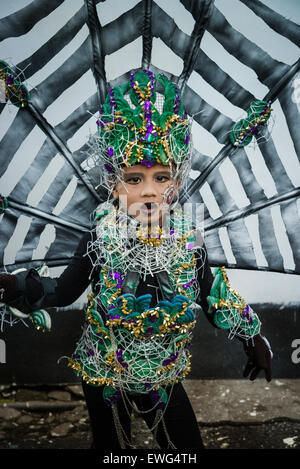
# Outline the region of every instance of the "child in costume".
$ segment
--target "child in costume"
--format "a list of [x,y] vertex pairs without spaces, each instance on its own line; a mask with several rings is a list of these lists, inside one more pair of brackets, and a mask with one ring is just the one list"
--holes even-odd
[[266,379],[270,382],[272,353],[266,339],[261,335],[259,318],[230,285],[224,268],[218,268],[212,276],[203,242],[191,219],[177,205],[178,191],[189,173],[191,158],[191,123],[185,112],[178,87],[162,75],[155,76],[149,71],[140,71],[131,74],[130,79],[125,85],[111,89],[98,119],[98,132],[91,146],[92,159],[100,171],[102,185],[107,187],[109,194],[108,201],[95,210],[95,227],[84,235],[70,263],[58,279],[43,277],[34,269],[14,274],[0,274],[1,300],[15,312],[31,315],[43,308],[70,305],[91,285],[84,331],[68,364],[81,378],[91,422],[93,437],[93,448],[102,449],[130,448],[130,418],[133,406],[140,413],[155,436],[161,448],[195,449],[203,448],[200,432],[192,407],[181,383],[190,371],[191,356],[189,348],[197,316],[201,309],[214,327],[227,329],[230,338],[235,337],[242,342],[248,359],[243,375],[255,379],[261,369],[265,370]]

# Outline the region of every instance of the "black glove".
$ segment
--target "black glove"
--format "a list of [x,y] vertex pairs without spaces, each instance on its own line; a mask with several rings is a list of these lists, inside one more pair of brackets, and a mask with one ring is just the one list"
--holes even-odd
[[252,382],[256,378],[261,370],[264,370],[265,374],[265,377],[268,382],[272,380],[271,362],[273,355],[269,343],[265,337],[258,334],[253,337],[254,338],[247,341],[243,340],[243,344],[245,352],[248,357],[248,360],[243,373],[243,377],[247,377],[249,374],[249,378]]
[[4,303],[9,300],[13,298],[15,292],[16,284],[16,280],[14,275],[10,274],[3,273],[1,274],[0,275],[0,302]]
[[41,307],[41,303],[43,299],[44,291],[45,286],[48,293],[52,293],[56,285],[56,281],[45,277],[43,284],[38,272],[34,269],[20,269],[18,273],[12,274],[0,273],[0,303],[3,303],[18,310],[22,313],[27,315],[42,308]]

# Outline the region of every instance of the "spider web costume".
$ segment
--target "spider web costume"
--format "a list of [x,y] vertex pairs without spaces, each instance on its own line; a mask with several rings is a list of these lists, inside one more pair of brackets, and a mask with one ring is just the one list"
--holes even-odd
[[[88,13],[87,19],[92,43],[83,46],[84,51],[92,49],[92,57],[80,50],[81,66],[74,60],[71,72],[63,67],[57,74],[56,93],[59,94],[69,81],[74,79],[74,69],[78,75],[92,65],[98,91],[88,104],[91,111],[97,111],[99,103],[104,103],[109,87],[105,79],[104,58],[112,49],[120,47],[141,32],[129,28],[127,37],[115,34],[114,25],[120,30],[130,24],[137,24],[137,16],[143,26],[143,49],[142,68],[148,71],[161,72],[170,78],[170,74],[151,66],[152,35],[160,35],[166,43],[172,44],[176,53],[185,59],[182,74],[174,79],[183,95],[187,113],[194,116],[199,110],[199,97],[186,85],[192,70],[201,71],[214,86],[247,112],[247,117],[234,123],[204,102],[205,114],[194,117],[225,145],[212,161],[193,151],[192,168],[202,172],[195,180],[189,180],[180,198],[182,202],[191,198],[201,202],[199,188],[208,180],[222,209],[222,216],[214,221],[206,210],[206,244],[211,265],[298,272],[298,238],[295,234],[299,222],[295,212],[299,188],[293,186],[273,148],[272,139],[267,135],[262,146],[265,160],[270,164],[270,152],[278,164],[270,165],[278,193],[269,199],[263,193],[245,157],[244,148],[252,139],[259,141],[264,134],[271,110],[271,103],[279,96],[288,119],[290,132],[296,147],[298,145],[297,124],[299,118],[293,105],[285,105],[293,92],[291,82],[299,68],[299,62],[290,67],[272,60],[256,47],[243,55],[243,60],[256,71],[268,84],[270,91],[263,100],[257,99],[218,69],[211,70],[212,64],[199,47],[205,29],[218,36],[221,42],[237,56],[241,50],[233,50],[237,33],[228,25],[212,2],[182,2],[195,18],[195,29],[187,38],[153,1],[143,1],[132,10],[109,26],[102,28],[98,20],[95,2],[86,0],[84,7]],[[36,123],[47,136],[47,142],[39,155],[53,156],[53,147],[63,155],[69,167],[60,174],[60,179],[70,182],[69,172],[71,168],[78,178],[78,190],[65,215],[57,217],[47,208],[56,204],[50,192],[37,209],[23,203],[24,191],[22,183],[7,197],[9,210],[3,197],[3,250],[16,226],[19,215],[23,213],[36,217],[30,228],[24,241],[24,249],[12,263],[4,263],[12,270],[17,267],[40,266],[41,260],[32,258],[32,252],[45,227],[45,221],[56,226],[56,245],[47,250],[45,258],[48,265],[65,264],[65,253],[72,252],[80,234],[89,227],[90,207],[108,198],[103,179],[97,179],[96,184],[92,184],[93,173],[92,169],[84,173],[80,165],[84,153],[92,151],[91,161],[95,163],[94,139],[82,149],[86,150],[72,155],[59,129],[51,126],[43,117],[43,113],[49,103],[48,94],[44,93],[43,103],[39,101],[34,90],[29,96],[13,68],[3,61],[1,67],[3,80],[7,83],[7,97],[21,106],[17,119],[21,130],[12,144],[10,135],[2,144],[5,156],[4,169],[12,157],[18,140],[28,133]],[[229,329],[230,336],[241,335],[247,338],[259,331],[259,321],[249,307],[230,286],[224,269],[216,270],[216,278],[209,298],[210,310],[220,326]],[[250,202],[249,206],[239,209],[224,185],[217,166],[228,156],[239,170],[240,176]],[[295,263],[294,269],[286,270],[272,225],[269,207],[280,203]],[[109,179],[113,160],[108,158],[126,152],[126,159],[133,158],[132,162],[147,160],[147,152],[142,156],[131,148],[115,148],[111,154],[112,145],[108,146],[104,137],[104,148],[107,153],[102,155],[103,169],[101,175]],[[260,226],[260,240],[267,266],[260,266],[257,262],[251,237],[243,220],[254,213],[258,214]],[[278,28],[278,15],[255,2],[251,7],[273,28]],[[220,239],[220,227],[226,227],[236,262],[233,266]],[[297,26],[280,17],[281,25],[280,32],[297,42]],[[20,15],[29,14],[33,23],[40,21],[42,9],[30,4]],[[90,300],[88,315],[95,329],[102,324],[95,311],[95,297]],[[37,311],[35,321],[38,326],[49,327],[49,319],[45,311]],[[109,357],[114,364],[126,369],[123,353],[117,349],[114,356]],[[81,108],[70,118],[74,125],[71,131],[85,119]],[[131,87],[130,71],[112,84]],[[70,27],[77,28],[85,21],[85,10],[81,10]],[[181,128],[178,135],[181,145],[189,146],[188,133]],[[39,63],[38,55],[31,58],[32,67],[23,74],[28,78]],[[155,143],[163,148],[162,156],[168,159],[168,153],[158,132]],[[220,19],[231,38],[230,42],[223,40],[219,23]],[[137,313],[133,299],[128,297],[130,308],[125,315]],[[175,91],[173,98],[174,114],[180,99]],[[10,19],[5,22],[8,37],[10,33]],[[141,137],[147,142],[147,124]],[[118,35],[117,44],[106,39]],[[230,87],[222,87],[226,77],[230,82]],[[110,96],[107,104],[114,106],[114,97]],[[99,115],[99,124],[106,125],[105,119]],[[122,122],[114,124],[116,135]],[[52,3],[49,9],[57,7],[60,1]],[[116,307],[122,310],[123,304],[120,300]],[[119,318],[111,318],[111,327],[114,331],[114,320]],[[216,184],[210,179],[214,173]],[[153,317],[149,312],[144,319]],[[18,64],[21,71],[25,64]],[[37,160],[37,166],[45,167]],[[149,110],[143,108],[144,116]],[[121,275],[113,270],[112,275]],[[172,41],[176,35],[180,40]],[[64,137],[70,137],[67,130]],[[187,284],[195,277],[189,277]],[[249,327],[246,331],[240,325]],[[115,315],[119,315],[120,311],[114,311]]]

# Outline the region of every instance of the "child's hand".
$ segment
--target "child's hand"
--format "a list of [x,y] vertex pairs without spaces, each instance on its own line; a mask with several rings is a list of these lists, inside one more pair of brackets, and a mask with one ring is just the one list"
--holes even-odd
[[273,356],[270,346],[266,338],[258,334],[253,337],[253,342],[250,338],[247,344],[244,340],[243,343],[245,352],[248,357],[247,363],[242,376],[246,377],[250,374],[249,378],[252,382],[258,376],[259,372],[263,369],[265,373],[265,377],[267,381],[271,381],[272,377],[271,366],[271,360]]

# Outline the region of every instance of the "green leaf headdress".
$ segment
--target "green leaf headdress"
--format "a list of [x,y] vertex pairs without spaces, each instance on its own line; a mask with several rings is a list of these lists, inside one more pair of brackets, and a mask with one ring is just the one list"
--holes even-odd
[[102,179],[101,184],[108,186],[110,182],[118,180],[122,173],[122,168],[138,164],[143,164],[149,167],[157,163],[170,166],[172,177],[182,179],[186,177],[190,171],[191,149],[191,120],[186,114],[178,87],[161,74],[155,76],[151,71],[142,70],[131,74],[128,82],[122,86],[115,87],[110,89],[105,102],[100,111],[97,122],[98,130],[91,147],[95,166],[100,167]]

